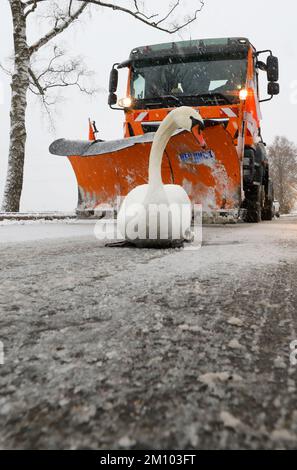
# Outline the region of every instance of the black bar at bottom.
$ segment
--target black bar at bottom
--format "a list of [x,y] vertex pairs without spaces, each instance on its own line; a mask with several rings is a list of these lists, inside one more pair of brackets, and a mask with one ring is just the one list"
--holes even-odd
[[191,450],[187,451],[129,450],[102,450],[50,451],[33,451],[35,450],[23,451],[0,451],[0,467],[5,469],[4,465],[19,465],[23,467],[25,465],[30,465],[30,470],[35,467],[40,469],[42,465],[51,466],[56,465],[75,468],[86,468],[91,469],[108,468],[118,465],[124,468],[130,468],[135,469],[143,467],[148,468],[151,466],[163,466],[198,467],[202,470],[216,466],[213,468],[220,468],[225,465],[237,468],[251,470],[251,465],[263,465],[264,469],[268,464],[285,466],[286,460],[293,456],[283,451],[275,451],[271,452],[263,451],[209,451]]

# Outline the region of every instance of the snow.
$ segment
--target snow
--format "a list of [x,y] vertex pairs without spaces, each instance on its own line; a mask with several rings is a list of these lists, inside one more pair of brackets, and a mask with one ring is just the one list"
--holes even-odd
[[232,349],[242,349],[242,346],[237,339],[233,339],[228,343],[228,347]]
[[[150,250],[106,248],[95,240],[92,232],[94,221],[67,222],[1,226],[0,237],[7,231],[7,236],[29,229],[42,234],[44,229],[65,234],[70,230],[80,233],[90,230],[92,238],[79,240],[70,237],[63,242],[2,246],[3,267],[2,298],[4,302],[2,334],[12,339],[18,366],[5,376],[4,389],[15,385],[20,375],[26,388],[8,395],[12,408],[10,418],[17,418],[20,410],[36,410],[36,406],[62,402],[54,417],[58,424],[60,413],[73,419],[79,432],[66,441],[81,447],[82,438],[86,446],[107,445],[117,449],[120,439],[129,446],[129,439],[136,439],[136,445],[166,446],[171,438],[182,448],[192,443],[201,447],[231,448],[289,447],[294,446],[292,412],[297,405],[290,385],[295,383],[296,368],[285,369],[280,373],[274,368],[273,359],[279,354],[286,358],[293,332],[290,328],[278,328],[278,322],[294,318],[294,299],[297,224],[276,221],[257,225],[249,224],[203,227],[205,245],[193,254],[183,250]],[[164,396],[181,397],[181,402],[166,400],[166,429],[170,434],[164,437],[164,424],[161,419],[155,424],[154,436],[141,427],[142,417],[151,423],[151,411],[138,403],[135,411],[140,418],[136,429],[134,423],[118,430],[118,410],[131,408],[131,384],[136,396],[144,396],[143,403],[153,403],[156,417],[164,407]],[[15,422],[7,418],[4,437],[6,445],[14,446],[17,440],[27,444],[28,439],[21,422],[16,435]],[[41,383],[41,393],[33,387],[28,363],[34,358],[34,370],[47,372],[46,387]],[[244,345],[250,356],[222,347],[235,337]],[[60,444],[61,436],[57,427],[45,430],[55,446]],[[111,399],[107,400],[96,392],[101,383],[107,383]],[[79,416],[75,419],[69,396],[78,396],[83,398],[75,411]],[[233,317],[243,319],[245,328],[240,329],[227,323]],[[286,296],[285,289],[291,286],[293,295]],[[74,372],[73,365],[80,368],[79,377]],[[76,351],[83,351],[84,355],[77,359]],[[89,404],[96,405],[97,413],[92,419],[94,409]],[[278,409],[273,409],[273,402],[277,398]],[[279,300],[279,311],[272,307]],[[64,351],[55,351],[62,343]],[[9,310],[19,305],[21,311]],[[89,394],[92,380],[96,382]],[[98,435],[98,422],[102,433]],[[147,349],[143,355],[143,343]],[[79,421],[88,425],[79,426]]]
[[136,144],[140,144],[152,142],[154,137],[154,133],[149,133],[142,135],[123,139],[119,139],[105,142],[97,142],[91,143],[88,141],[82,141],[62,139],[55,140],[50,146],[49,150],[53,155],[68,156],[74,155],[85,156],[95,156],[118,151],[135,145]]
[[279,356],[277,356],[274,361],[274,366],[279,369],[285,369],[287,366],[283,358]]
[[197,425],[193,424],[190,424],[186,429],[186,434],[192,447],[195,449],[198,448],[199,440],[199,438],[197,434]]
[[136,443],[136,441],[132,439],[128,436],[123,436],[123,437],[119,439],[118,443],[121,448],[128,449],[135,445]]
[[202,328],[197,325],[192,325],[182,324],[177,327],[183,331],[189,331],[195,333],[202,333],[205,331]]
[[74,421],[79,425],[86,424],[90,422],[91,419],[95,417],[97,410],[96,411],[96,406],[92,404],[88,404],[90,405],[81,406],[77,406]]
[[68,219],[61,220],[57,219],[49,220],[44,219],[34,220],[22,220],[10,219],[7,219],[0,221],[0,227],[3,226],[3,227],[8,226],[18,226],[27,225],[25,226],[33,225],[38,226],[36,225],[51,224],[64,224],[75,223],[75,221]]
[[235,417],[230,413],[226,411],[222,411],[220,414],[220,418],[226,428],[236,429],[237,428],[242,424],[240,420]]
[[227,323],[233,326],[237,326],[240,327],[244,325],[242,324],[244,324],[242,320],[236,317],[232,317],[227,320]]
[[271,435],[271,439],[277,442],[282,441],[296,441],[296,437],[287,430],[285,429],[276,429],[278,430],[274,430]]
[[242,381],[242,377],[236,374],[231,374],[228,372],[220,372],[214,373],[210,372],[199,376],[199,381],[211,387],[215,386],[218,383],[226,383],[230,381],[235,382],[240,382]]
[[31,212],[5,212],[1,211],[0,214],[0,221],[5,220],[18,220],[22,221],[27,220],[43,220],[41,219],[50,220],[60,220],[72,218],[76,218],[76,215],[74,211],[70,212],[66,212],[60,211],[59,212],[51,211],[37,212],[39,211]]
[[7,243],[16,243],[34,241],[48,239],[87,237],[94,237],[94,228],[96,221],[94,220],[77,220],[67,219],[65,220],[14,220],[6,220],[0,221],[0,244]]

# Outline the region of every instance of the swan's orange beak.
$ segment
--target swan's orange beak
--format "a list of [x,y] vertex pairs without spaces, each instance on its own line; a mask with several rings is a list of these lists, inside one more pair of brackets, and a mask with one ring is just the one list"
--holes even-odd
[[202,129],[204,129],[204,125],[203,124],[199,122],[197,125],[193,126],[191,131],[197,141],[202,148],[206,148],[207,146],[207,145],[202,134]]

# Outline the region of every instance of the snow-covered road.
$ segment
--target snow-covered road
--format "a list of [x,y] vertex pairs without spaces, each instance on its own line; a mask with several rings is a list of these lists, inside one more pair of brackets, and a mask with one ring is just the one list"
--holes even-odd
[[93,236],[93,222],[6,224],[0,225],[0,340],[3,344],[4,364],[0,366],[0,446],[6,448],[186,448],[297,448],[297,365],[290,363],[290,343],[297,338],[297,217],[256,225],[207,226],[203,231],[203,246],[199,251],[167,250],[163,251],[126,248],[107,248]]
[[52,240],[62,238],[67,238],[71,239],[75,237],[81,237],[85,236],[92,237],[94,232],[94,220],[78,220],[78,221],[69,219],[69,220],[52,221],[38,220],[27,221],[15,220],[8,220],[0,221],[0,244],[15,242],[20,243],[18,242],[38,241],[47,239]]

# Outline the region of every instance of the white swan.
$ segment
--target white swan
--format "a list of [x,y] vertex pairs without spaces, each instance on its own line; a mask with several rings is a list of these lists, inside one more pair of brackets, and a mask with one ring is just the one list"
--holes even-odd
[[199,126],[199,130],[204,128],[203,120],[199,113],[192,108],[184,106],[171,111],[163,121],[156,132],[150,153],[149,164],[148,184],[142,185],[135,188],[127,195],[122,204],[118,216],[118,229],[123,238],[137,246],[146,247],[165,247],[190,238],[192,212],[190,199],[182,186],[170,184],[164,185],[162,181],[161,168],[163,153],[170,138],[177,129],[183,129],[191,131],[195,126]]

